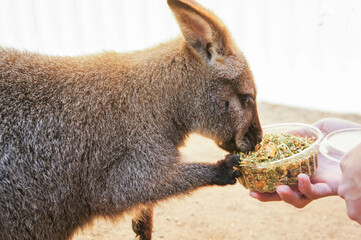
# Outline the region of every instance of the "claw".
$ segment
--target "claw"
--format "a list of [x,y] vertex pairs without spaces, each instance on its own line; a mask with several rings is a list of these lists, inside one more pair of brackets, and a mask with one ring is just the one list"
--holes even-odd
[[233,175],[236,179],[237,178],[242,176],[242,174],[239,170],[235,170],[233,173]]

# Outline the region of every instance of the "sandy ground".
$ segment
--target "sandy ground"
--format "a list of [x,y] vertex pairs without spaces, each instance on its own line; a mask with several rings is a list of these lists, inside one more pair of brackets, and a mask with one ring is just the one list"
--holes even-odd
[[[283,239],[301,240],[312,239],[345,239],[349,240],[356,239],[361,239],[361,226],[352,221],[347,217],[344,201],[338,197],[329,197],[315,201],[302,209],[297,209],[284,203],[278,202],[261,203],[250,197],[247,190],[238,183],[236,185],[224,187],[212,187],[199,189],[191,194],[181,198],[174,198],[160,203],[155,210],[153,239],[189,240],[210,239],[208,240],[237,239],[247,240],[256,239],[278,240]],[[285,122],[297,122],[312,123],[324,117],[339,117],[361,123],[361,115],[343,115],[303,109],[293,108],[265,103],[260,103],[258,108],[262,125]],[[98,239],[135,239],[135,234],[130,230],[131,215],[128,214],[114,221],[98,219],[90,226],[78,231],[72,240]],[[225,153],[221,150],[210,140],[197,135],[192,135],[185,146],[181,151],[188,161],[201,161],[214,162],[224,157]]]

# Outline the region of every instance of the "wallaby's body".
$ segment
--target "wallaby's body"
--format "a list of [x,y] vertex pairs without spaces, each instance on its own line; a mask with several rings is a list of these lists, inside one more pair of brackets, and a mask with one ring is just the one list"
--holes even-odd
[[133,229],[143,239],[151,239],[152,215],[151,206],[157,201],[171,196],[188,192],[202,186],[232,184],[240,173],[232,170],[238,159],[229,157],[215,164],[182,163],[177,149],[189,133],[197,132],[212,138],[223,148],[230,151],[234,150],[249,151],[261,139],[261,133],[255,102],[256,93],[251,73],[243,56],[235,47],[227,32],[218,20],[195,2],[168,1],[181,27],[184,38],[180,38],[144,51],[127,54],[109,53],[80,57],[54,57],[0,48],[0,239],[68,239],[76,228],[85,224],[97,216],[116,216],[137,206],[147,206],[133,223]]

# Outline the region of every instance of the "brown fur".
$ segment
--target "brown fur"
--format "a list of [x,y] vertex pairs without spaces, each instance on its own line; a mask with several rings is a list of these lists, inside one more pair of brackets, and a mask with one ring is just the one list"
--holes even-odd
[[251,72],[243,55],[236,47],[226,28],[213,14],[193,1],[167,0],[181,28],[183,37],[174,40],[143,51],[124,54],[109,52],[89,56],[71,57],[57,57],[0,48],[0,239],[68,239],[76,229],[98,216],[116,216],[139,205],[148,205],[133,222],[133,230],[143,239],[150,239],[152,227],[152,206],[158,201],[172,196],[189,192],[203,186],[233,184],[240,173],[232,169],[239,159],[231,155],[215,164],[183,163],[177,149],[182,144],[189,133],[197,132],[213,139],[223,148],[229,151],[250,151],[261,138],[262,133],[258,118],[256,104],[256,91]]

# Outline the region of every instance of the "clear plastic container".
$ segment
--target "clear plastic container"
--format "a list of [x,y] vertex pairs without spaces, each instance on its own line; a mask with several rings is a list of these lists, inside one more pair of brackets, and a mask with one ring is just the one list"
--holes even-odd
[[338,130],[331,133],[326,136],[322,142],[319,150],[322,155],[329,159],[333,161],[339,162],[345,154],[347,152],[360,143],[361,143],[361,128],[348,128],[346,129]]
[[310,175],[314,173],[317,167],[317,156],[322,135],[321,131],[317,128],[311,125],[299,123],[286,123],[282,124],[277,124],[266,126],[263,129],[264,134],[268,134],[289,133],[297,136],[313,138],[314,142],[309,147],[298,153],[289,157],[279,160],[271,162],[264,162],[253,165],[241,164],[237,168],[241,171],[242,176],[238,178],[239,181],[245,188],[260,192],[274,192],[279,185],[288,185],[291,187],[298,185],[298,181],[297,174],[304,173],[310,176]]

